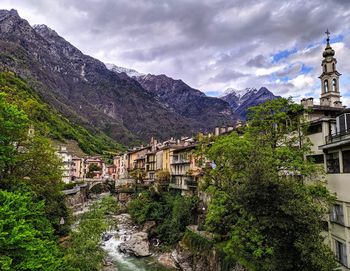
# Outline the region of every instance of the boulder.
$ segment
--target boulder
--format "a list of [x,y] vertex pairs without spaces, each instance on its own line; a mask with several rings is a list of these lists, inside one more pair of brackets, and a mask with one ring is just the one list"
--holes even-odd
[[183,248],[179,245],[176,249],[172,251],[172,256],[175,261],[182,271],[193,271],[192,264],[192,259],[193,255],[187,250]]
[[178,265],[177,265],[175,260],[172,256],[172,253],[162,253],[164,254],[160,254],[157,258],[158,263],[162,265],[167,268],[175,269],[179,269]]
[[142,231],[144,232],[148,232],[153,228],[156,226],[156,222],[154,221],[146,221],[143,226]]
[[124,242],[119,245],[119,249],[121,252],[130,254],[134,255],[138,257],[143,257],[151,255],[149,248],[148,234],[145,232],[139,232],[132,234],[129,239],[125,240]]

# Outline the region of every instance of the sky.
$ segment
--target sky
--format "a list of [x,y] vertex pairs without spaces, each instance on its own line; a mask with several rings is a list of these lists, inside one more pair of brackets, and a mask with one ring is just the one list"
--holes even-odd
[[179,79],[211,96],[219,96],[228,88],[241,89],[249,87],[259,88],[265,86],[275,94],[300,100],[305,97],[319,97],[322,54],[326,37],[325,32],[328,28],[331,33],[331,46],[335,49],[338,62],[337,69],[341,73],[340,88],[344,104],[350,106],[350,1],[346,0],[231,0],[70,0],[0,0],[0,9],[16,9],[21,17],[26,19],[31,24],[46,24],[84,53],[92,56],[104,62],[134,69],[142,73],[165,74],[175,79]]

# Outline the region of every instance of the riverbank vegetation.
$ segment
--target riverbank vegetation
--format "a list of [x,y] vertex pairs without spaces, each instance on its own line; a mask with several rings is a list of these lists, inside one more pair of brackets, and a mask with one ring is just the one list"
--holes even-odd
[[153,191],[145,191],[138,194],[128,205],[128,211],[134,221],[135,222],[140,225],[148,221],[155,221],[156,225],[155,229],[151,231],[150,236],[160,239],[162,248],[165,249],[170,247],[180,240],[183,236],[187,225],[193,224],[197,206],[198,198],[194,196],[183,196],[169,192],[157,193]]
[[324,242],[323,231],[330,205],[334,198],[327,190],[322,180],[322,170],[305,157],[311,154],[310,145],[303,131],[304,127],[302,119],[303,108],[285,99],[280,99],[268,102],[252,109],[249,123],[243,134],[233,133],[227,136],[219,137],[211,145],[206,144],[202,145],[203,155],[215,163],[214,167],[207,173],[206,180],[202,188],[211,196],[205,223],[205,229],[215,235],[216,241],[222,245],[224,252],[249,270],[289,270],[326,271],[333,270],[335,263],[334,256],[329,248]]
[[72,267],[74,271],[97,271],[101,270],[104,257],[105,257],[105,253],[100,245],[102,233],[106,231],[111,224],[111,223],[106,217],[106,215],[118,213],[119,207],[117,201],[111,196],[102,198],[101,201],[96,202],[91,206],[89,211],[83,214],[81,218],[79,219],[77,227],[73,230],[69,237],[70,237],[65,252],[65,261],[66,265]]
[[[110,199],[106,199],[94,207],[92,211],[85,215],[77,231],[72,233],[70,246],[63,250],[58,244],[58,236],[65,236],[70,232],[71,218],[62,193],[63,184],[61,180],[61,162],[55,153],[50,140],[45,133],[45,119],[39,118],[50,118],[51,115],[46,115],[48,108],[40,106],[35,96],[28,96],[27,88],[22,81],[7,73],[0,73],[0,218],[0,270],[64,270],[68,271],[99,270],[93,266],[101,265],[102,255],[99,245],[101,231],[105,229],[106,223],[102,217],[109,212],[115,212],[117,207]],[[29,116],[23,109],[27,109],[37,117],[33,119],[33,115]],[[31,130],[43,123],[44,129]],[[81,266],[77,263],[82,261],[89,267]],[[40,108],[44,111],[36,115],[35,111]],[[79,256],[79,260],[73,261]]]

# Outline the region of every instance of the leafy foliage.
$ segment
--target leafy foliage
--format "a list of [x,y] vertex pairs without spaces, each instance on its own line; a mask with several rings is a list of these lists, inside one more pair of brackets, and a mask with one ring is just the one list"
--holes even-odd
[[279,99],[268,102],[253,109],[247,127],[242,136],[235,133],[226,136],[217,138],[213,144],[202,146],[205,156],[216,163],[216,167],[209,172],[206,177],[206,191],[211,195],[206,222],[206,229],[217,235],[217,240],[223,244],[225,253],[238,261],[249,270],[325,270],[333,270],[335,263],[333,254],[323,241],[321,234],[323,230],[322,222],[329,209],[329,205],[334,198],[326,189],[320,175],[319,168],[305,158],[310,152],[310,144],[303,132],[305,127],[302,117],[302,109],[287,99]]
[[15,105],[10,104],[7,102],[5,94],[0,94],[0,121],[0,127],[0,139],[1,143],[0,152],[0,189],[4,189],[12,191],[18,190],[26,192],[34,192],[38,200],[45,200],[45,210],[47,217],[51,222],[57,233],[62,234],[68,230],[68,224],[62,227],[59,223],[62,217],[68,222],[68,210],[64,203],[63,195],[61,192],[62,187],[61,178],[61,163],[49,141],[38,133],[29,136],[28,131],[29,124],[27,115]]
[[44,209],[44,202],[34,202],[31,193],[22,194],[17,192],[9,192],[0,190],[0,270],[62,270],[62,255],[56,242],[53,236],[53,230],[49,221],[45,216]]
[[193,223],[194,212],[196,208],[197,201],[197,197],[183,197],[177,194],[173,194],[166,192],[159,194],[152,192],[142,192],[128,204],[128,211],[133,219],[137,224],[141,224],[147,221],[154,220],[157,224],[156,228],[153,234],[158,238],[166,245],[172,245],[181,239],[184,233],[186,226]]
[[115,199],[111,197],[107,197],[96,203],[91,207],[90,211],[84,214],[83,215],[76,230],[71,233],[71,239],[68,247],[66,251],[65,260],[68,266],[74,267],[78,271],[97,271],[101,270],[103,261],[105,254],[100,245],[101,235],[107,228],[108,224],[105,218],[105,214],[115,213],[118,209],[118,205]]

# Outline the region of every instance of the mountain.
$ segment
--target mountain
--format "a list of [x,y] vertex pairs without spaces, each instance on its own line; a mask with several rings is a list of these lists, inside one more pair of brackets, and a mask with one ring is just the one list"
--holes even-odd
[[270,91],[266,87],[262,87],[258,90],[254,88],[247,88],[242,90],[238,90],[231,88],[227,89],[224,93],[224,95],[220,97],[224,101],[228,102],[232,109],[238,116],[241,120],[245,120],[247,117],[247,112],[249,107],[258,105],[266,101],[266,100],[270,100],[280,98],[280,96],[276,96]]
[[153,136],[160,139],[165,139],[172,136],[189,135],[201,128],[199,122],[188,119],[167,108],[137,82],[123,73],[119,74],[108,69],[104,63],[85,54],[61,37],[53,30],[44,25],[31,26],[27,21],[21,18],[15,10],[0,10],[0,67],[11,70],[27,81],[42,101],[46,103],[72,123],[81,125],[94,133],[102,132],[121,143],[129,145],[137,144],[141,141],[147,141]]
[[203,131],[208,131],[213,130],[216,125],[229,124],[233,125],[236,121],[236,117],[228,103],[218,98],[209,97],[199,90],[192,88],[181,80],[176,80],[163,74],[161,75],[154,75],[150,74],[144,75],[140,74],[136,71],[111,65],[108,66],[112,70],[118,73],[125,73],[134,79],[146,90],[168,109],[173,112],[180,115],[185,118],[189,119],[193,122],[198,123],[198,127]]
[[106,67],[110,70],[117,73],[126,73],[129,77],[133,77],[142,76],[145,74],[140,73],[137,71],[133,69],[130,69],[118,66],[114,64],[109,63],[105,63]]
[[[5,95],[6,102],[19,108],[25,112],[29,119],[30,123],[35,129],[35,131],[44,134],[55,141],[57,145],[66,144],[70,144],[70,150],[75,150],[81,154],[84,154],[80,150],[87,154],[101,153],[112,150],[121,150],[122,146],[118,145],[109,137],[102,133],[96,133],[93,135],[87,130],[76,124],[73,125],[70,121],[62,116],[54,109],[43,102],[33,89],[30,88],[27,83],[14,75],[13,73],[1,71],[0,74],[0,93]],[[75,147],[77,144],[79,148]]]

